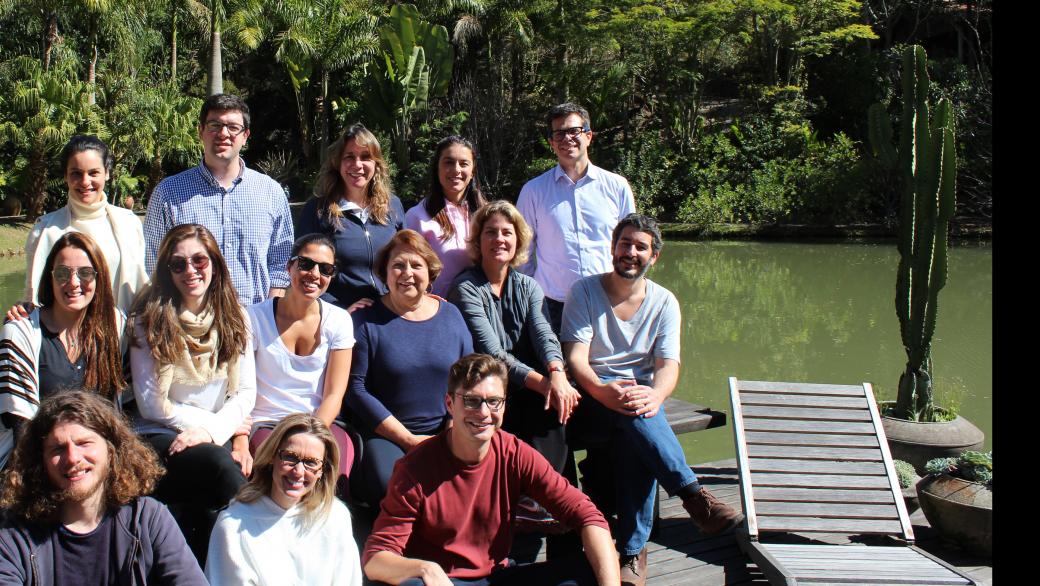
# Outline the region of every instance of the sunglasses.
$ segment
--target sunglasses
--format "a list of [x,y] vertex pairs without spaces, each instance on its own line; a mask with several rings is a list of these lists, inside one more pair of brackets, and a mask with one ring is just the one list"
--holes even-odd
[[489,397],[485,398],[473,395],[458,395],[462,400],[464,407],[469,410],[479,410],[482,404],[486,404],[488,408],[491,412],[499,412],[505,404],[506,400],[504,397]]
[[290,258],[290,262],[295,261],[299,270],[303,272],[310,272],[316,266],[317,266],[321,275],[327,277],[335,275],[337,270],[335,264],[329,263],[319,262],[304,256],[294,256]]
[[52,269],[51,274],[58,283],[63,285],[69,282],[74,273],[81,283],[88,283],[94,281],[97,275],[97,271],[92,267],[71,267],[60,265]]
[[166,265],[172,273],[179,274],[185,271],[189,262],[196,271],[201,271],[207,268],[210,264],[210,256],[199,253],[189,258],[181,257],[172,257]]
[[302,463],[306,471],[317,472],[322,468],[324,461],[320,459],[302,457],[294,453],[287,450],[279,450],[278,457],[282,464],[289,468],[295,468],[297,464]]

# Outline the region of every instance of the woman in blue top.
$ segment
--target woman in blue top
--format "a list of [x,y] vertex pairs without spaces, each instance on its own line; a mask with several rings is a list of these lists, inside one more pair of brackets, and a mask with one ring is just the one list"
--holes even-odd
[[335,243],[338,272],[324,299],[349,310],[360,299],[374,299],[386,293],[386,288],[373,271],[376,252],[403,226],[404,212],[401,202],[391,191],[388,166],[383,158],[378,139],[359,122],[347,128],[327,152],[326,162],[320,171],[314,197],[306,203],[299,220],[296,232],[302,234],[317,232],[329,235]]
[[444,399],[450,366],[458,359],[472,352],[472,339],[461,314],[455,306],[428,294],[429,286],[441,269],[441,263],[424,238],[415,231],[406,229],[398,233],[378,252],[376,269],[390,291],[371,306],[360,310],[354,315],[356,339],[346,400],[352,422],[358,427],[363,439],[362,458],[354,487],[360,498],[374,506],[383,498],[395,462],[420,442],[443,429],[448,419]]

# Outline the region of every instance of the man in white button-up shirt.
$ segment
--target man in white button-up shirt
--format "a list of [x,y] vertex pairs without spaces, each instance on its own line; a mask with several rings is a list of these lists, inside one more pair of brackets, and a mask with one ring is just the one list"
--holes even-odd
[[547,310],[553,330],[559,334],[563,303],[573,283],[582,277],[612,271],[611,248],[611,234],[620,219],[635,211],[634,194],[625,178],[593,165],[589,160],[588,147],[593,138],[588,111],[572,102],[554,106],[547,115],[550,143],[558,159],[558,165],[526,183],[520,192],[517,207],[533,231],[531,261],[520,270],[534,277],[544,291]]

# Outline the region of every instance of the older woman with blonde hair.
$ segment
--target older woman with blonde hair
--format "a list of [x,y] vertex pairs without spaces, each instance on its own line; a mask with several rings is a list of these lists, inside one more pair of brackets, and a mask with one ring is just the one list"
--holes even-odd
[[375,507],[383,497],[395,462],[426,438],[442,430],[448,421],[444,399],[450,366],[461,357],[472,352],[472,340],[463,318],[454,306],[428,293],[430,285],[441,269],[441,263],[424,238],[415,231],[406,229],[399,232],[378,252],[376,268],[390,291],[372,305],[355,313],[355,344],[346,402],[349,409],[345,414],[359,431],[364,443],[358,473],[352,474],[352,482],[361,499]]
[[[531,445],[544,456],[558,473],[562,473],[568,456],[564,427],[581,396],[567,381],[561,347],[543,312],[543,291],[533,278],[514,269],[526,261],[532,232],[515,206],[506,200],[496,200],[479,209],[472,217],[468,250],[476,265],[458,274],[447,297],[459,308],[473,337],[474,351],[493,355],[507,364],[509,383],[508,406],[502,427]],[[522,501],[533,520],[544,520],[545,513],[528,501]]]
[[339,447],[329,428],[319,419],[309,414],[297,413],[288,416],[278,423],[259,449],[250,482],[242,487],[235,499],[218,517],[210,539],[205,573],[211,585],[267,584],[274,585],[291,584],[360,586],[362,579],[358,548],[352,536],[351,517],[345,505],[335,497]]
[[297,230],[297,234],[322,233],[334,240],[339,271],[324,298],[341,307],[350,309],[358,300],[371,300],[386,293],[386,288],[374,275],[375,254],[403,225],[405,214],[400,200],[392,194],[388,166],[383,157],[379,141],[366,127],[359,123],[348,127],[328,149],[321,169],[313,198],[306,203],[300,215]]

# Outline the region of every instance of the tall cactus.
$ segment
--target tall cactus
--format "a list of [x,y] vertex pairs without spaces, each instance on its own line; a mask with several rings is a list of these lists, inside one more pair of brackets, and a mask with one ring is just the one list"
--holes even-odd
[[873,104],[868,112],[872,149],[883,165],[894,165],[903,177],[898,248],[900,259],[897,276],[895,302],[902,342],[908,358],[905,371],[900,376],[894,416],[915,421],[932,420],[934,416],[931,345],[936,319],[938,294],[947,280],[947,228],[955,209],[956,161],[953,112],[948,99],[939,100],[934,115],[929,116],[927,58],[924,48],[915,45],[907,48],[904,55],[902,76],[903,112],[898,153],[890,145],[891,126],[882,104]]

